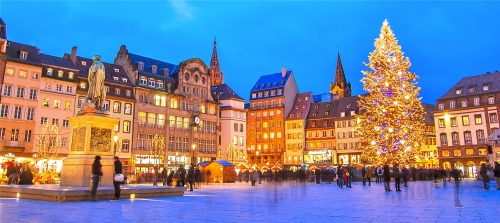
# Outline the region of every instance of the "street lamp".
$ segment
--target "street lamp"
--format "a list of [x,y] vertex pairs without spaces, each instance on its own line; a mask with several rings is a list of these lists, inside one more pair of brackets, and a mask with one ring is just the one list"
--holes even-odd
[[178,162],[178,152],[176,152],[176,155],[174,164],[177,164]]
[[192,156],[192,163],[195,164],[194,160],[195,160],[194,156],[194,152],[196,147],[196,144],[193,143],[192,146],[193,155]]
[[114,143],[114,156],[118,156],[118,147],[117,149],[118,145],[118,137],[119,139],[118,135],[116,135],[113,137]]
[[259,154],[259,151],[256,151],[256,159],[257,167],[259,162],[258,156]]

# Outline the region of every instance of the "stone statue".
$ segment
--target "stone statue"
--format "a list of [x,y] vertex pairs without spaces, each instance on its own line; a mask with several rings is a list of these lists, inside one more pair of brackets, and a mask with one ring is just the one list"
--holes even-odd
[[95,55],[93,59],[93,63],[89,70],[88,77],[89,86],[88,91],[87,99],[95,103],[96,110],[101,110],[104,106],[105,101],[106,93],[104,85],[105,77],[105,69],[104,65],[101,61],[100,55]]

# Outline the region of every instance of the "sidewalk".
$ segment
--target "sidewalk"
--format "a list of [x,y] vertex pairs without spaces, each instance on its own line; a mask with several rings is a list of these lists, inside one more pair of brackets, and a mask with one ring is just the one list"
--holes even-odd
[[0,210],[1,222],[147,222],[167,221],[182,222],[345,222],[418,222],[422,223],[433,222],[498,222],[499,216],[500,192],[492,180],[492,190],[483,190],[481,181],[463,181],[458,191],[450,182],[447,187],[434,188],[432,181],[410,183],[408,188],[402,188],[403,192],[385,192],[382,184],[372,184],[372,186],[363,186],[358,182],[353,183],[353,188],[339,189],[335,184],[291,183],[263,183],[253,187],[248,183],[222,184],[203,185],[201,189],[190,192],[181,197],[169,197],[146,199],[123,199],[118,202],[103,201],[95,202],[55,203],[13,199],[0,199]]

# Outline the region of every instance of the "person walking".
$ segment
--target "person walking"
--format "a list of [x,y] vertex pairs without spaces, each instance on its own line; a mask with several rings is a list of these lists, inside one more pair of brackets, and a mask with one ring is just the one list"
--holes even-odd
[[180,181],[180,186],[184,186],[183,187],[185,186],[186,170],[185,171],[184,165],[180,165],[180,166],[178,170]]
[[441,182],[439,182],[441,175],[441,171],[438,166],[433,172],[435,184],[435,188],[439,188],[439,183]]
[[[120,188],[120,184],[124,181],[116,181],[115,176],[113,179],[113,183],[115,191],[115,194],[113,199],[111,200],[114,201],[118,201],[120,197],[121,190]],[[122,174],[123,177],[122,168],[122,164],[118,156],[114,156],[114,176],[119,175],[117,174]]]
[[366,178],[368,182],[368,186],[371,186],[371,182],[372,174],[373,170],[371,169],[374,167],[368,167],[366,170]]
[[14,161],[13,161],[8,165],[7,169],[8,185],[12,184],[16,184],[16,182],[18,175],[15,168],[14,163]]
[[256,186],[256,182],[259,177],[259,175],[257,171],[259,170],[255,169],[251,172],[253,173],[250,173],[251,177],[250,175],[251,181],[251,186]]
[[382,182],[383,174],[383,169],[381,165],[379,165],[376,170],[376,183],[380,183]]
[[383,172],[384,182],[385,191],[388,192],[392,191],[391,189],[390,191],[390,187],[391,175],[390,168],[387,162],[385,162],[385,164],[383,168]]
[[455,187],[459,187],[460,175],[460,173],[458,169],[454,168],[451,172],[451,174],[454,179],[455,183]]
[[409,169],[405,167],[404,167],[402,171],[402,179],[404,183],[404,187],[408,187],[408,183],[410,176]]
[[366,168],[363,164],[362,171],[362,180],[363,186],[366,186]]
[[168,185],[167,181],[168,175],[167,168],[164,167],[161,174],[162,176],[163,186],[167,186]]
[[321,171],[318,167],[315,171],[316,184],[320,184]]
[[343,187],[343,180],[344,168],[343,170],[342,166],[338,166],[337,173],[337,181],[338,187],[342,189]]
[[490,180],[488,174],[487,168],[484,162],[481,166],[480,173],[484,186],[485,191],[486,190],[489,190],[488,185]]
[[401,179],[401,174],[400,167],[398,163],[395,163],[393,167],[393,173],[395,180],[395,185],[396,191],[401,191],[400,187]]
[[159,172],[159,168],[157,164],[155,164],[153,168],[154,173],[153,174],[153,186],[157,186],[158,184]]
[[202,177],[202,176],[200,168],[201,168],[200,165],[201,164],[197,164],[196,168],[195,169],[195,188],[199,189],[201,188],[202,180],[203,182]]
[[91,201],[97,201],[96,194],[97,189],[99,184],[100,178],[101,177],[103,176],[102,167],[101,162],[100,164],[101,157],[98,155],[96,155],[94,161],[92,165],[92,173],[91,177],[92,183],[91,197]]
[[193,186],[195,177],[194,174],[195,174],[194,165],[192,162],[190,165],[190,167],[188,171],[187,177],[187,181],[190,185],[190,191],[193,191]]
[[494,175],[497,185],[497,190],[500,190],[500,165],[498,161],[495,162]]
[[208,185],[211,179],[210,180],[211,173],[209,169],[207,169],[205,174],[206,176],[206,181],[207,185]]

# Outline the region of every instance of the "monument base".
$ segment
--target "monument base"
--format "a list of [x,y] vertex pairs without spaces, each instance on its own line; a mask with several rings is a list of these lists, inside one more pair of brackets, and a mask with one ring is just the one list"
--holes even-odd
[[[63,162],[63,168],[61,172],[60,182],[60,186],[85,187],[91,187],[92,164],[94,161],[95,155],[69,155]],[[103,175],[100,180],[100,186],[113,186],[113,173],[114,163],[113,156],[107,155],[101,155],[101,163],[102,167]]]

